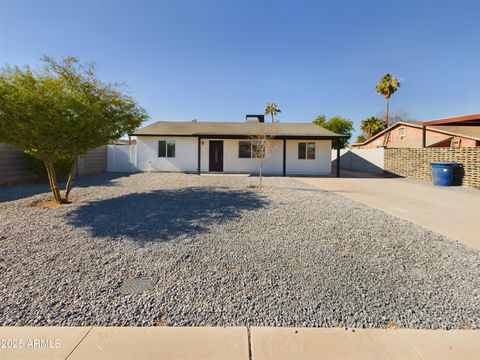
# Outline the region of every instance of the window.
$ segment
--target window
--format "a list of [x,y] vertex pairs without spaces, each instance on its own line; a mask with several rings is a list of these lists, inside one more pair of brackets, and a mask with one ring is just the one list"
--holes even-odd
[[398,135],[402,137],[406,135],[406,128],[402,127],[403,128],[399,128],[398,131]]
[[252,142],[252,158],[263,158],[264,156],[264,148],[262,143],[257,141],[253,141],[255,142]]
[[240,141],[239,144],[239,158],[260,158],[264,156],[262,149],[262,143],[257,141]]
[[313,143],[307,143],[307,159],[315,159],[315,143],[311,142]]
[[175,140],[161,140],[159,141],[158,142],[158,157],[162,158],[174,158],[175,156]]
[[306,159],[306,143],[299,143],[298,146],[298,159]]
[[251,158],[251,142],[247,141],[240,141],[239,144],[239,158]]
[[313,142],[300,142],[302,143],[298,143],[298,159],[315,159],[315,143]]

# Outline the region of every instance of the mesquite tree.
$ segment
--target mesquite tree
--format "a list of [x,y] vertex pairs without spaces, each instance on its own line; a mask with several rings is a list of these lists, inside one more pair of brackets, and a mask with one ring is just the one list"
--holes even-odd
[[252,158],[255,159],[258,165],[259,173],[259,189],[262,189],[263,171],[265,163],[275,150],[275,146],[273,142],[273,137],[267,134],[266,129],[267,124],[260,124],[263,125],[261,129],[256,136],[250,136],[251,142],[251,148]]
[[[58,61],[45,55],[42,59],[44,65],[40,69],[24,68],[5,66],[0,73],[0,142],[8,143],[41,160],[45,164],[52,193],[55,201],[60,203],[67,201],[71,190],[76,158],[90,150],[103,145],[126,134],[132,133],[147,117],[146,113],[132,98],[121,91],[122,86],[98,80],[93,64],[80,64],[75,57],[68,57]],[[61,195],[54,167],[57,161],[71,161],[72,167],[67,181],[64,199]]]

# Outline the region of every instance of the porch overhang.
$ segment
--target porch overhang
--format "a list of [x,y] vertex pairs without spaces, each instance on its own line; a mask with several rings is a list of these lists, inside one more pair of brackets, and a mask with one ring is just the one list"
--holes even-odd
[[[147,136],[154,136],[165,137],[169,136],[173,137],[177,136],[190,137],[197,137],[198,150],[197,157],[198,164],[197,167],[197,174],[201,176],[201,151],[202,139],[212,139],[216,140],[229,139],[254,139],[256,135],[232,135],[224,134],[226,135],[212,134],[184,135],[176,135],[156,134]],[[283,167],[282,172],[282,176],[286,176],[286,140],[328,140],[337,141],[342,138],[349,138],[345,135],[327,136],[289,136],[281,135],[273,136],[265,135],[274,140],[283,140],[283,159],[282,163]],[[336,176],[340,178],[340,146],[336,145],[337,154],[336,159]]]

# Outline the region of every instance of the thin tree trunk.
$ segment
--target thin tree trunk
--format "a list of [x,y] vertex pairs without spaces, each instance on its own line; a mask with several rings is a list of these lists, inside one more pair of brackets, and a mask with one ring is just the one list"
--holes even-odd
[[49,167],[47,162],[48,161],[44,159],[43,161],[47,172],[48,182],[49,180],[49,186],[55,198],[55,194],[53,192],[53,185],[50,173]]
[[273,124],[274,122],[274,115],[275,114],[271,113],[272,121]]
[[73,186],[73,181],[75,169],[76,167],[77,159],[76,157],[73,163],[67,180],[65,192],[65,200],[68,201],[69,195]]
[[386,118],[387,128],[389,125],[389,98],[386,98]]
[[44,162],[46,167],[47,173],[49,179],[50,187],[52,191],[54,198],[55,201],[60,204],[62,200],[56,176],[54,165],[51,159],[45,159]]
[[262,163],[260,168],[259,175],[259,187],[261,190],[262,186],[262,175],[263,163]]
[[53,161],[50,161],[50,165],[49,163],[52,179],[53,190],[55,195],[55,199],[57,202],[58,203],[62,203],[62,199],[57,179]]

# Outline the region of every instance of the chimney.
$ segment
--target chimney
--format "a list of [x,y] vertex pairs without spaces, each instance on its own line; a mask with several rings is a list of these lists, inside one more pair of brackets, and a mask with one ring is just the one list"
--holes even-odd
[[245,123],[246,122],[250,123],[253,122],[264,123],[264,115],[246,115]]

